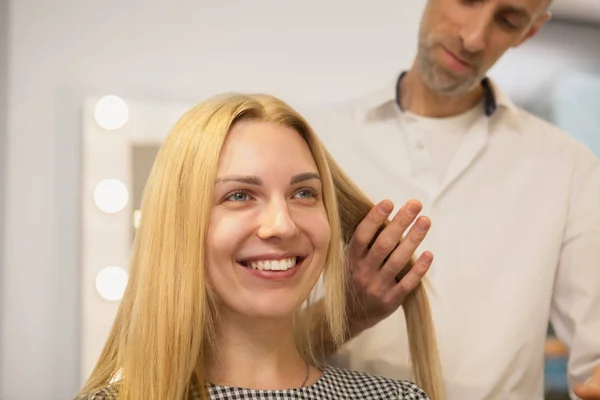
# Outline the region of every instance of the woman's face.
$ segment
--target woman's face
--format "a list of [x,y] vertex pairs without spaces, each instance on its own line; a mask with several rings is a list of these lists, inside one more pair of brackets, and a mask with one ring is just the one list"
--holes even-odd
[[322,187],[316,164],[308,146],[297,131],[281,125],[244,120],[233,127],[222,151],[215,184],[214,206],[211,215],[207,246],[207,270],[209,281],[223,305],[231,312],[252,318],[276,318],[287,317],[300,307],[316,283],[324,267],[330,239],[330,228],[322,197]]

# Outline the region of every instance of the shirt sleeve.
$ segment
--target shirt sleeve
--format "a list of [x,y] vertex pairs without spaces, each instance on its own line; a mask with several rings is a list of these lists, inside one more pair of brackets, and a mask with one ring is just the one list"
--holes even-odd
[[600,165],[597,159],[591,152],[586,151],[578,159],[572,174],[568,213],[553,295],[550,320],[558,338],[565,343],[569,350],[568,371],[568,380],[571,396],[575,398],[572,392],[574,385],[582,383],[590,377],[592,370],[600,365]]

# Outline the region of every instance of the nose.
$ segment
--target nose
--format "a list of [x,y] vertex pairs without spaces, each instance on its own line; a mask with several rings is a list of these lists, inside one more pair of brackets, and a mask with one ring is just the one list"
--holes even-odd
[[258,231],[258,236],[262,239],[276,238],[283,239],[290,239],[294,237],[298,234],[298,228],[289,211],[288,204],[283,200],[279,201],[274,201],[268,204],[261,216],[260,225]]
[[485,49],[489,29],[493,16],[493,10],[490,10],[485,7],[479,7],[476,15],[463,22],[463,26],[460,34],[463,48],[470,53],[477,53]]

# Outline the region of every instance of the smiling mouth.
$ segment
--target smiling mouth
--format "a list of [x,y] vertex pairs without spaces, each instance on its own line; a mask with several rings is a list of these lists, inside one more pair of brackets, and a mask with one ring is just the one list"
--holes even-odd
[[242,266],[247,268],[262,271],[286,271],[296,267],[301,264],[305,257],[291,257],[283,259],[263,260],[255,260],[243,261],[237,262]]

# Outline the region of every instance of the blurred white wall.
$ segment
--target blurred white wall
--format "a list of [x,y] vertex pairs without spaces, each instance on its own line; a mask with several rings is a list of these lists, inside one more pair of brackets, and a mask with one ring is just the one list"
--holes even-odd
[[[388,81],[399,69],[408,67],[416,49],[416,32],[424,0],[380,0],[365,2],[303,0],[299,1],[256,0],[252,2],[184,0],[168,2],[161,0],[76,0],[13,0],[9,2],[8,81],[8,152],[4,212],[5,231],[2,288],[3,304],[1,394],[3,400],[68,399],[79,384],[79,288],[78,255],[80,168],[80,108],[83,97],[111,93],[144,100],[194,102],[213,93],[228,90],[258,90],[274,93],[299,106],[321,104],[349,97]],[[588,69],[598,65],[597,29],[558,26],[549,26],[534,41],[504,58],[493,72],[501,84],[517,94],[526,87],[536,88],[538,78],[555,74],[565,62],[577,69]],[[564,54],[573,55],[563,61]]]
[[552,3],[551,10],[554,16],[564,20],[568,20],[585,21],[598,24],[600,23],[600,2],[597,0],[554,0]]
[[[2,293],[4,269],[4,200],[6,197],[6,191],[4,182],[6,174],[6,127],[6,104],[8,96],[7,91],[8,69],[8,49],[7,45],[8,41],[8,0],[0,0],[0,344],[2,341],[2,333],[3,311],[2,313],[3,298]],[[2,375],[0,372],[0,395],[2,392]],[[2,360],[2,347],[0,347],[0,360]]]
[[552,93],[557,82],[575,74],[586,74],[600,76],[600,22],[596,25],[558,21],[549,23],[540,31],[538,35],[517,49],[509,52],[497,63],[490,73],[512,97],[515,102],[522,104],[542,115],[549,117],[552,111],[548,109],[548,98]]

